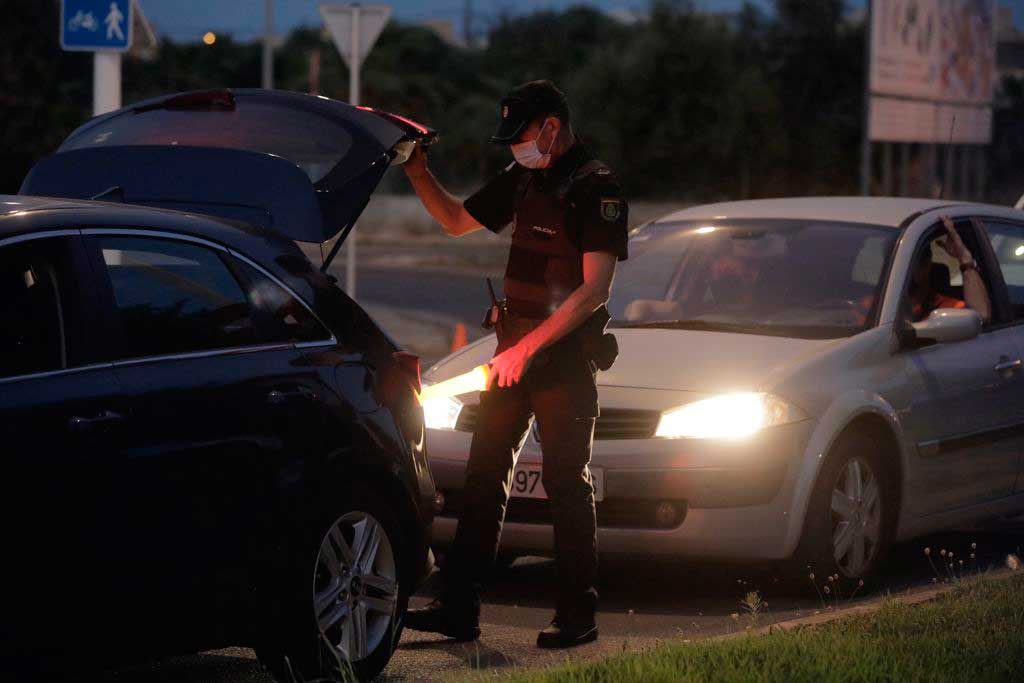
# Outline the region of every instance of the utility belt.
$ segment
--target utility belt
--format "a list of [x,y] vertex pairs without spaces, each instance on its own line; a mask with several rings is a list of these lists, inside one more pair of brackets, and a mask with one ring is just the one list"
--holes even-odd
[[[604,331],[611,317],[606,307],[602,306],[575,329],[540,352],[534,360],[534,364],[540,366],[553,359],[582,356],[591,366],[591,371],[608,370],[617,358],[619,349],[615,335]],[[519,314],[514,305],[510,307],[507,299],[497,300],[488,279],[493,304],[487,309],[482,325],[483,329],[494,330],[500,347],[508,349],[542,324],[547,318]]]

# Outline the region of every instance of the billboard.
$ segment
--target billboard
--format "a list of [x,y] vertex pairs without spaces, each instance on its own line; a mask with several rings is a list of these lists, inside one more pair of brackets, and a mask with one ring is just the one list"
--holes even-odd
[[995,35],[995,0],[873,0],[871,7],[869,86],[871,99],[869,111],[869,138],[878,141],[936,143],[987,144],[991,137],[991,110],[996,74]]

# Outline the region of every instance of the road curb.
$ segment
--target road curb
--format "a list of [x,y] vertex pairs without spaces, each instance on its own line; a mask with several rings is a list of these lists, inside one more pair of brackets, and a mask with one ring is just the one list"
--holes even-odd
[[[916,589],[910,589],[900,594],[891,594],[871,599],[865,602],[834,610],[830,610],[809,616],[775,623],[754,629],[734,632],[709,637],[701,642],[713,642],[726,641],[746,636],[770,635],[782,631],[790,631],[798,628],[818,626],[849,617],[873,614],[886,605],[894,603],[905,605],[915,605],[932,601],[955,590],[961,583],[944,583]],[[1020,575],[1018,570],[1004,568],[990,571],[976,577],[971,577],[968,581],[978,578],[1001,581]]]

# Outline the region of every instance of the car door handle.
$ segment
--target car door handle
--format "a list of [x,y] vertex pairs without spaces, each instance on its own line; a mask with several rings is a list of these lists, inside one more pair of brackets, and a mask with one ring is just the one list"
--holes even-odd
[[319,395],[306,387],[297,387],[290,390],[272,390],[267,395],[267,402],[272,405],[282,405],[286,403],[298,400],[302,400],[314,402],[319,400]]
[[81,432],[85,432],[108,425],[124,421],[124,415],[110,410],[106,410],[93,417],[73,416],[68,421],[68,426],[72,431]]
[[1021,359],[1014,360],[1009,360],[1003,361],[994,366],[994,371],[999,372],[1016,371],[1020,369],[1022,365]]

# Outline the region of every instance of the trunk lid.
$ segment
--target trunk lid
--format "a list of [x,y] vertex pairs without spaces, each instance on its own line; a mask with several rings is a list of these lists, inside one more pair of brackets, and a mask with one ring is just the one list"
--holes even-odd
[[435,131],[399,116],[302,93],[255,89],[222,89],[190,92],[150,99],[93,119],[71,133],[54,155],[40,161],[27,175],[20,194],[103,199],[183,210],[250,222],[272,229],[296,241],[322,243],[343,232],[339,245],[368,202],[388,166],[405,161],[414,143],[430,144],[436,137]]

